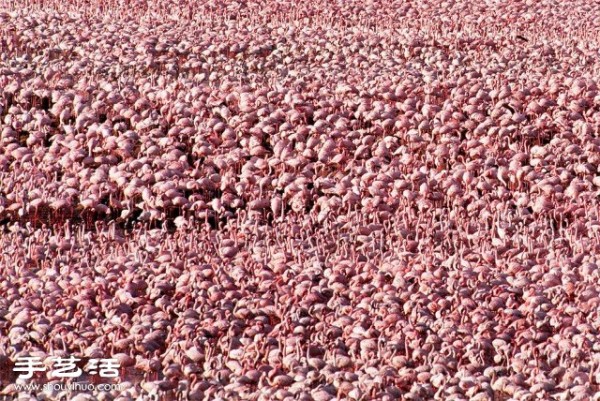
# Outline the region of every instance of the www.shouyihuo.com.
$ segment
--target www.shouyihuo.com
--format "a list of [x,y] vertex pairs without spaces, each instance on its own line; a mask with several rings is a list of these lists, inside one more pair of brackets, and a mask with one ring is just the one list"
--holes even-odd
[[86,382],[76,382],[72,383],[54,383],[36,384],[32,383],[28,384],[16,384],[15,386],[17,391],[24,391],[31,392],[56,390],[54,391],[79,391],[84,392],[91,391],[89,392],[98,391],[114,391],[112,390],[120,391],[122,384],[106,383],[95,384]]

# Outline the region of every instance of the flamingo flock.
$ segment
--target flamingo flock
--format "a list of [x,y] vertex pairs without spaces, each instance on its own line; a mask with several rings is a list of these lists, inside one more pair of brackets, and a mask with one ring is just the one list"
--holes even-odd
[[[537,400],[600,401],[600,91],[600,4],[581,0],[569,1],[328,1],[80,0],[0,1],[0,395],[35,400],[439,400],[516,401]],[[120,366],[117,388],[105,391],[23,390],[24,380],[12,369],[19,358],[36,357],[44,361],[71,355],[81,359],[114,358]],[[48,371],[37,373],[31,383],[61,383]],[[80,379],[102,384],[104,379],[85,373]]]

